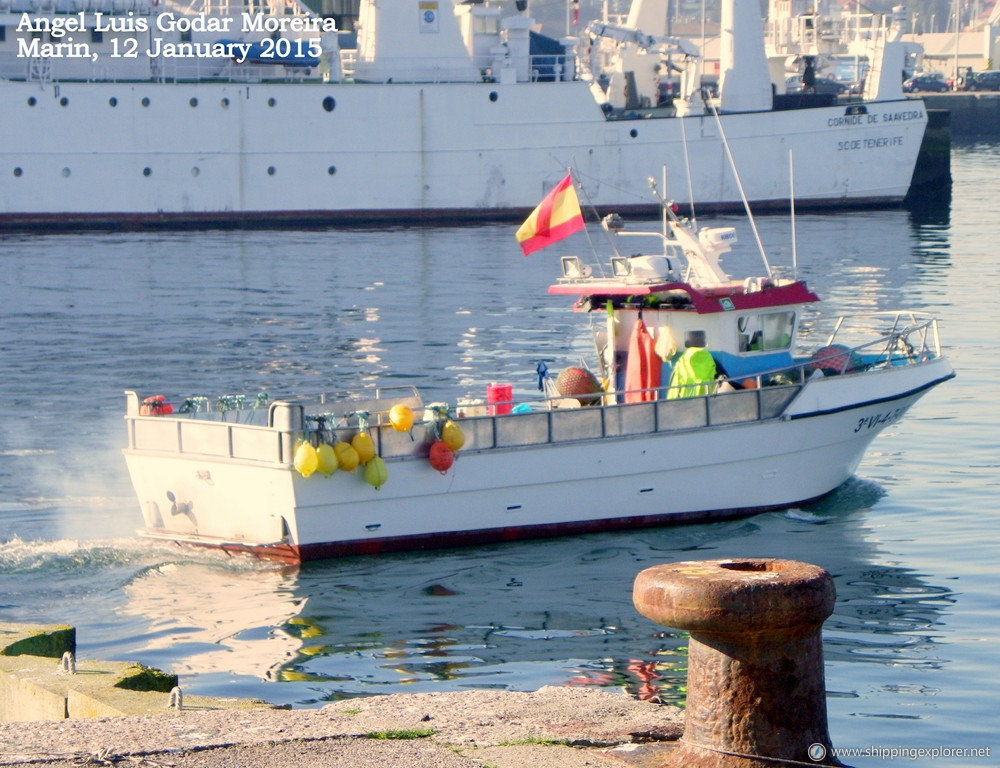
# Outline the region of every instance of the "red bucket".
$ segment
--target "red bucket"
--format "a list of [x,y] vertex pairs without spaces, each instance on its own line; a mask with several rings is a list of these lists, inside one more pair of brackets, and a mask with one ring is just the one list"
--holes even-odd
[[512,384],[500,383],[491,383],[487,385],[487,403],[489,415],[495,415],[508,414],[512,411],[513,389]]

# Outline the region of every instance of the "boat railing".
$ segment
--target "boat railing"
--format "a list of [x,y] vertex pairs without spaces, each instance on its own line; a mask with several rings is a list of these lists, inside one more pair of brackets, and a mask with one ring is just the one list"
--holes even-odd
[[[736,381],[710,381],[696,395],[670,398],[670,387],[636,391],[650,398],[641,402],[623,402],[631,393],[597,394],[595,404],[564,407],[568,398],[545,398],[519,403],[516,411],[502,414],[514,403],[491,403],[494,412],[454,417],[466,436],[463,452],[501,449],[609,438],[628,438],[641,435],[737,425],[779,418],[801,389],[817,377],[854,376],[891,367],[922,364],[941,355],[936,320],[908,312],[867,314],[889,328],[877,338],[852,347],[836,344],[848,330],[850,318],[843,317],[827,340],[827,357],[798,358],[793,365],[760,372]],[[171,416],[143,415],[137,393],[127,392],[126,418],[129,450],[162,452],[276,466],[290,467],[298,440],[348,441],[366,424],[383,459],[425,458],[432,442],[440,436],[441,423],[452,414],[445,403],[424,404],[415,387],[377,389],[372,398],[347,400],[335,394],[299,401],[275,401],[268,404],[266,425],[199,417],[198,413]],[[396,403],[409,404],[417,420],[411,431],[397,431],[388,420],[389,408]]]
[[826,346],[839,344],[849,347],[860,355],[879,354],[886,364],[897,364],[908,359],[912,361],[941,356],[941,346],[937,319],[925,313],[910,311],[883,311],[840,316],[825,342]]

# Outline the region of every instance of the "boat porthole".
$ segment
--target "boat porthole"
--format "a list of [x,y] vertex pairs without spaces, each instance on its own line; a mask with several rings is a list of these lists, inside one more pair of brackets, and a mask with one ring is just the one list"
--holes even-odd
[[192,97],[189,101],[190,107],[194,108],[198,106],[198,99],[194,97]]
[[15,167],[13,170],[13,176],[18,177],[22,176],[23,172],[23,171],[21,167]]
[[196,166],[191,168],[191,174],[194,178],[195,177],[199,176],[200,172],[200,168]]
[[634,128],[630,130],[630,134],[629,134],[632,138],[636,138],[638,135],[638,131]]
[[491,91],[489,95],[489,100],[492,102],[496,102],[498,99],[498,93],[495,91]]
[[323,99],[322,104],[324,111],[331,112],[335,109],[336,103],[334,97],[328,96]]
[[62,97],[60,100],[60,105],[64,107],[68,105],[69,101],[67,97]]
[[269,107],[274,107],[276,104],[276,100],[272,97],[273,98],[269,98],[267,103]]
[[111,107],[116,107],[118,103],[118,101],[116,97],[111,97],[108,102]]
[[144,167],[143,171],[142,172],[145,177],[149,177],[151,175],[152,171],[150,167]]
[[32,96],[27,99],[27,102],[29,106],[35,106],[37,102],[36,98]]
[[142,106],[147,108],[150,104],[150,100],[148,97],[144,97],[141,101]]
[[61,175],[65,178],[68,178],[71,174],[71,170],[67,167],[63,167],[61,171]]
[[334,165],[330,165],[327,170],[328,174],[332,176],[336,174],[336,168]]
[[275,175],[277,169],[273,166],[269,166],[267,169],[267,173],[270,177],[271,176]]
[[220,102],[223,109],[228,109],[230,102],[228,98],[224,97]]

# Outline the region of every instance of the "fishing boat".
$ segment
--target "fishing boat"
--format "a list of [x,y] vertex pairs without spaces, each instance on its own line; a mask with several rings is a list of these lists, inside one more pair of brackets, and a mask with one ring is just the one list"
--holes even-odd
[[[798,333],[808,312],[811,327],[818,298],[802,280],[774,276],[762,248],[763,274],[735,280],[723,270],[722,259],[738,242],[734,227],[701,227],[677,216],[671,203],[657,194],[664,216],[656,252],[624,257],[616,250],[607,264],[566,255],[548,294],[570,300],[594,339],[593,365],[569,365],[555,377],[540,369],[541,396],[514,403],[509,386],[490,385],[484,405],[430,402],[416,388],[371,390],[345,396],[248,400],[187,398],[176,407],[162,396],[126,392],[127,465],[143,514],[145,536],[250,553],[295,563],[312,558],[460,545],[595,531],[720,520],[805,503],[829,493],[850,478],[874,437],[901,418],[924,393],[955,375],[941,348],[936,320],[912,310],[836,319],[823,342],[801,350]],[[579,231],[584,225],[572,180],[569,175],[548,194],[517,233],[525,254]],[[615,241],[630,234],[613,215],[602,226]]]
[[[296,0],[193,0],[0,0],[0,90],[6,106],[0,114],[0,170],[7,180],[0,192],[0,229],[239,226],[250,227],[343,222],[473,220],[523,217],[572,164],[590,202],[606,211],[654,213],[641,179],[664,162],[678,169],[685,143],[691,149],[687,172],[702,208],[739,209],[739,196],[718,154],[718,132],[709,107],[717,107],[747,179],[746,195],[758,206],[784,207],[784,153],[793,149],[800,163],[799,206],[825,207],[899,204],[910,188],[928,116],[922,101],[905,99],[897,66],[873,67],[865,95],[846,104],[821,94],[785,94],[784,54],[771,61],[765,55],[759,5],[753,0],[725,0],[717,96],[705,92],[699,46],[666,34],[667,0],[634,0],[624,23],[595,23],[576,36],[555,40],[537,35],[533,18],[494,2],[454,3],[450,0],[361,0],[356,41],[349,43]],[[684,71],[682,90],[664,99],[665,72]],[[872,54],[898,63],[892,40]]]

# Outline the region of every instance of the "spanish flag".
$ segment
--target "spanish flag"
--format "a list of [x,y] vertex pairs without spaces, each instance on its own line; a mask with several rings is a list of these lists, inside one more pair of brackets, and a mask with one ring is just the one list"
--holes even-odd
[[584,227],[584,221],[571,175],[568,175],[549,192],[514,235],[519,242],[525,257],[533,252],[565,238]]

